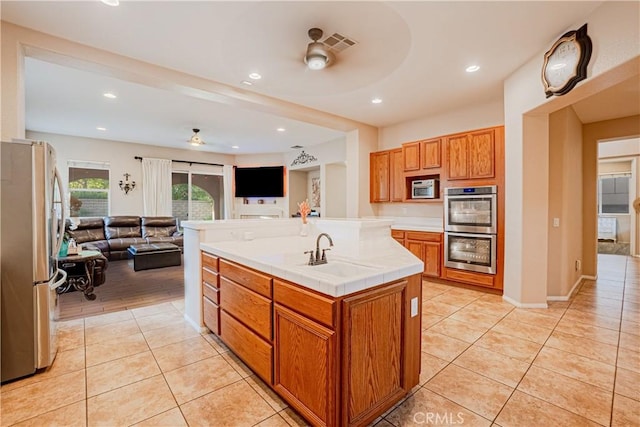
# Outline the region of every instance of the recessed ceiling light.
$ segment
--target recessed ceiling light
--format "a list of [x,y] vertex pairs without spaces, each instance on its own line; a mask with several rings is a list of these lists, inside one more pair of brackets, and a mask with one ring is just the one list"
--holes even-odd
[[379,104],[382,103],[382,99],[376,97],[371,100],[371,103],[375,104]]
[[278,132],[284,132],[287,130],[284,128],[280,127],[276,129]]
[[242,84],[250,86],[254,84],[253,83],[249,81],[245,80],[241,81]]
[[469,73],[472,73],[477,71],[481,68],[477,65],[472,65],[468,67],[467,67],[465,71]]
[[108,92],[104,93],[103,92],[103,96],[110,99],[115,99],[118,97],[115,94]]
[[249,78],[253,80],[258,80],[262,78],[262,76],[258,73],[254,72],[249,74]]
[[300,145],[293,145],[295,146],[291,146],[290,148],[295,149],[300,149],[304,147]]
[[233,149],[237,149],[241,148],[237,145],[234,145],[230,147]]
[[101,0],[102,3],[109,6],[113,6],[114,7],[119,5],[119,0]]
[[100,131],[105,131],[108,130],[104,127],[97,127],[96,129]]

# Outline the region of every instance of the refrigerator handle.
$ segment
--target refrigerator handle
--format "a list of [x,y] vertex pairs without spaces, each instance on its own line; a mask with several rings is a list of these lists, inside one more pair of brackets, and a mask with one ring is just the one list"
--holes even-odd
[[[58,190],[60,194],[61,214],[61,222],[59,225],[59,230],[58,239],[57,243],[56,248],[53,254],[56,258],[60,250],[64,237],[65,228],[66,224],[66,215],[64,203],[64,194],[62,182],[58,169],[56,167],[55,172],[55,179],[58,184]],[[65,275],[66,278],[66,272]]]
[[56,271],[56,276],[57,278],[58,274],[62,275],[61,279],[57,280],[56,282],[52,283],[49,285],[51,290],[55,290],[57,288],[61,286],[66,282],[67,278],[67,272],[64,270],[58,268]]

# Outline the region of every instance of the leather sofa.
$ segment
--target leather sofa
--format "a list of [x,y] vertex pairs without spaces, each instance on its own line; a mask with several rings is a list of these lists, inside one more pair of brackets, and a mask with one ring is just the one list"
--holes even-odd
[[80,218],[73,223],[78,227],[71,229],[72,222],[67,219],[66,230],[70,237],[74,238],[78,244],[82,244],[85,248],[100,250],[104,256],[111,260],[128,259],[127,248],[134,244],[156,243],[162,242],[175,244],[182,249],[183,245],[183,234],[177,230],[177,218],[171,217],[108,216],[103,218],[95,217]]

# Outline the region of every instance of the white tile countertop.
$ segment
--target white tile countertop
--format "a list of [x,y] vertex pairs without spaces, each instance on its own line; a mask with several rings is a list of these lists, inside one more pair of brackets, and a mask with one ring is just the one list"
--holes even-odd
[[[389,227],[392,221],[367,219],[357,220],[317,220],[310,229],[307,236],[293,235],[278,237],[254,238],[250,235],[251,240],[240,240],[200,243],[200,249],[218,256],[331,296],[338,297],[346,295],[398,279],[422,272],[424,263],[390,237]],[[325,253],[329,263],[315,266],[308,266],[309,255],[305,251],[315,250],[317,235],[326,231],[332,238],[334,245]],[[329,248],[329,240],[323,236],[318,244],[321,249]]]
[[391,225],[391,229],[409,231],[418,231],[442,233],[444,230],[442,218],[430,217],[378,217],[376,218],[390,220],[394,222]]

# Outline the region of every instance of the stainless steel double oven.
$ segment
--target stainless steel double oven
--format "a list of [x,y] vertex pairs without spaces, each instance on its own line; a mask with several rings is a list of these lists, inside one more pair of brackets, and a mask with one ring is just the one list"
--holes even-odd
[[491,274],[496,274],[497,226],[497,186],[492,186],[475,187],[446,188],[444,204],[445,226],[445,267]]

